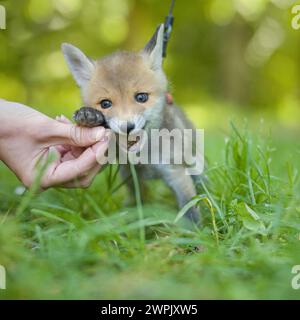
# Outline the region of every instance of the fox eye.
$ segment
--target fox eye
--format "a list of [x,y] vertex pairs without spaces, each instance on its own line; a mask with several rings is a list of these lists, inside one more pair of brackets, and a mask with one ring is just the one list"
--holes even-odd
[[137,93],[135,96],[135,100],[140,103],[143,103],[147,102],[149,98],[149,94],[147,93]]
[[111,107],[112,105],[112,101],[107,99],[105,99],[101,101],[100,104],[103,109],[106,109]]

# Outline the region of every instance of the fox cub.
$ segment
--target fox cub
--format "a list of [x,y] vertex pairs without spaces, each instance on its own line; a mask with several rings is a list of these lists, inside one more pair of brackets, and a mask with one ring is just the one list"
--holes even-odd
[[[69,44],[62,44],[62,50],[71,72],[81,91],[83,102],[87,109],[101,111],[109,128],[120,136],[133,136],[142,129],[149,133],[151,129],[166,129],[170,131],[177,128],[181,130],[186,129],[194,129],[192,124],[185,116],[182,111],[167,99],[168,85],[167,79],[162,68],[162,57],[164,28],[162,24],[142,51],[138,52],[116,52],[99,60],[93,61],[77,48]],[[139,180],[150,179],[163,179],[175,194],[179,208],[183,207],[196,193],[195,185],[191,176],[186,174],[185,165],[165,164],[137,164],[136,168]],[[191,207],[185,216],[198,224],[200,217],[200,213],[196,207]],[[124,177],[131,175],[127,165],[121,165],[121,172]],[[94,118],[87,112],[86,117]],[[132,189],[132,182],[128,182],[129,186]]]

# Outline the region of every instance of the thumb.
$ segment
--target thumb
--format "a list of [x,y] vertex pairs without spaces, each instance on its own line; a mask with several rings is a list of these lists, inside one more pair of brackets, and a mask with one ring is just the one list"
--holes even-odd
[[49,133],[52,143],[53,142],[56,144],[64,144],[74,146],[84,147],[92,145],[99,141],[103,139],[105,135],[105,127],[96,127],[92,128],[82,127],[72,124],[68,124],[55,121]]

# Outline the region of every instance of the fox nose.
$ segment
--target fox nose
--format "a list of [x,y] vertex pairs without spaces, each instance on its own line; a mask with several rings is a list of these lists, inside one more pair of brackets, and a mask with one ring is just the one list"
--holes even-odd
[[134,130],[135,126],[135,124],[131,122],[127,122],[121,125],[121,131],[128,134],[133,130]]
[[135,124],[131,122],[128,122],[127,125],[127,134],[129,134],[133,129],[134,131],[135,125]]

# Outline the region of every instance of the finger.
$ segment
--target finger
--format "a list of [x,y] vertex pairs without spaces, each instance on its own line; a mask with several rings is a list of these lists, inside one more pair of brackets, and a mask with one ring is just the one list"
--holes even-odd
[[97,164],[89,173],[85,178],[79,179],[81,180],[76,179],[63,185],[62,187],[69,188],[87,188],[91,185],[97,174],[101,171],[102,167],[101,165]]
[[83,147],[75,147],[71,146],[71,152],[74,158],[78,158],[85,150],[85,148]]
[[63,146],[56,146],[57,150],[61,153],[62,157],[62,162],[67,161],[78,158],[86,149],[87,148],[81,147],[75,147],[69,146],[69,148],[68,149]]
[[61,154],[63,155],[70,151],[70,147],[65,145],[59,145],[55,146],[56,150]]
[[71,159],[77,158],[82,154],[85,149],[84,147],[76,147],[65,145],[58,145],[54,147],[56,148],[56,150],[63,156],[62,161],[65,161],[66,159],[70,160]]
[[71,151],[70,151],[66,153],[62,156],[61,161],[62,162],[64,162],[76,159],[78,157],[74,157],[74,156]]
[[72,124],[71,120],[70,120],[63,115],[59,115],[61,116],[58,116],[54,119],[62,123],[68,124]]
[[[70,152],[66,153],[62,160],[63,161],[70,160],[76,158],[77,158],[84,152],[86,148],[82,147],[80,147],[68,146]],[[108,137],[109,133],[107,133],[109,132],[105,133],[105,137]],[[103,138],[102,140],[104,141],[105,139]]]
[[[95,177],[102,168],[104,166],[101,164],[106,162],[101,162],[100,158],[101,159],[103,159],[105,151],[101,148],[100,148],[96,145],[92,147],[96,155],[97,164],[90,170],[86,177],[79,179],[81,180],[76,179],[64,185],[64,187],[70,188],[74,188],[78,187],[85,188],[89,187],[93,181]],[[109,130],[106,134],[107,141],[109,142],[109,141],[111,134]]]
[[89,173],[86,177],[81,180],[81,183],[83,187],[87,187],[90,186],[96,176],[102,168],[103,167],[99,164],[98,164],[92,169],[91,169]]
[[[98,163],[103,166],[105,164],[106,164],[108,159],[107,158],[105,154],[105,152],[106,150],[103,151],[101,148],[100,150],[94,149],[94,150],[96,154],[96,158]],[[107,129],[105,133],[105,135],[102,141],[106,141],[108,145],[112,137],[112,131],[109,129]],[[95,146],[92,146],[92,148],[95,148]]]
[[[55,147],[57,148],[56,149],[63,155],[65,155],[69,150],[70,152],[71,148],[69,145],[59,145]],[[59,115],[61,116],[57,116],[56,115],[55,120],[60,122],[63,123],[68,124],[72,124],[72,122],[67,118],[63,115]]]
[[100,127],[90,128],[80,127],[73,124],[68,124],[53,120],[47,129],[48,130],[46,139],[48,144],[58,144],[69,145],[79,147],[83,147],[90,146],[98,142],[104,137],[105,133],[105,127]]
[[80,147],[70,147],[70,150],[62,155],[62,157],[61,161],[63,162],[76,159],[86,150],[86,148]]
[[108,141],[100,142],[93,146],[88,148],[81,154],[79,158],[73,160],[62,162],[61,161],[57,162],[57,161],[48,168],[47,173],[43,181],[43,188],[47,187],[61,185],[73,180],[87,177],[91,169],[98,165],[97,160],[97,154],[104,154],[107,149],[108,145]]

